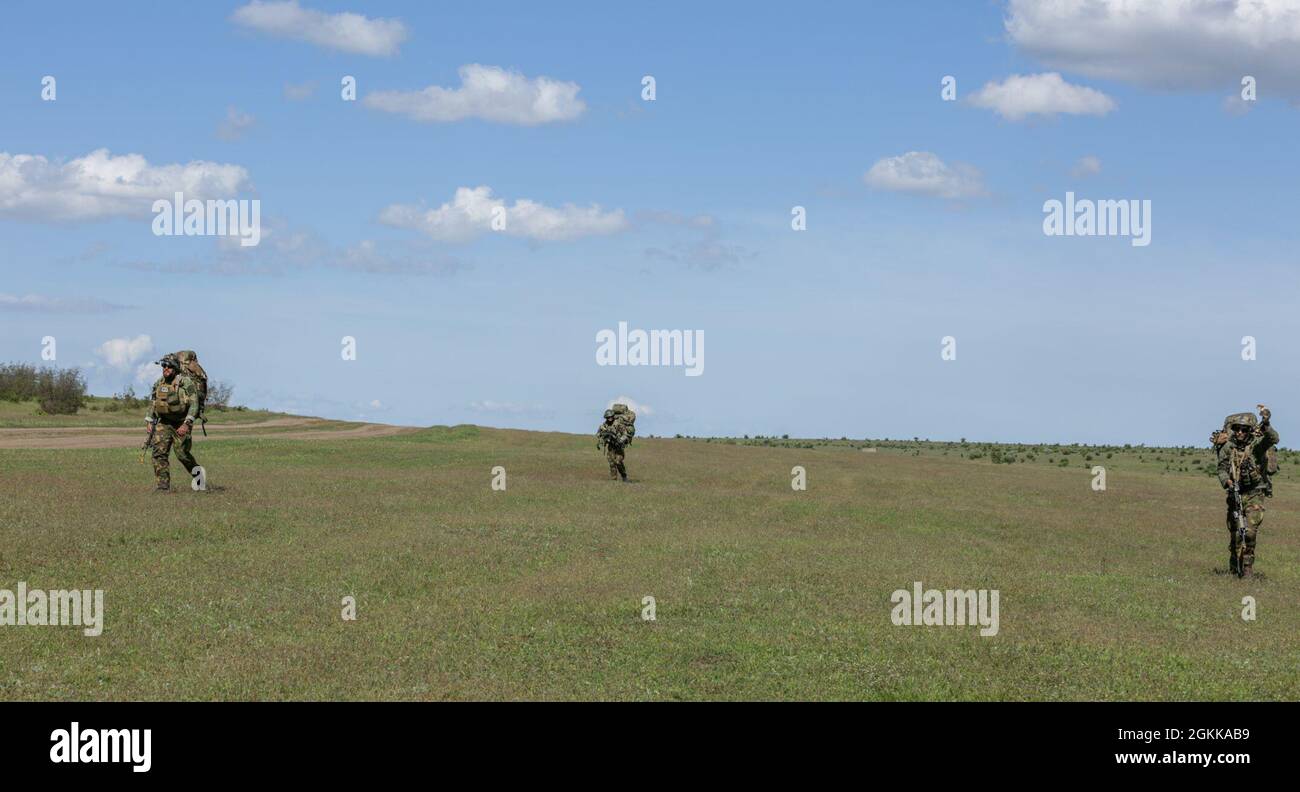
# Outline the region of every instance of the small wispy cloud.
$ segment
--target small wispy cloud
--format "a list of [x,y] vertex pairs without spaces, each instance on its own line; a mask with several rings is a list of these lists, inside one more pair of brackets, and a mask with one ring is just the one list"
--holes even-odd
[[279,38],[303,41],[328,49],[362,55],[385,57],[395,55],[408,35],[406,27],[399,19],[370,18],[352,12],[328,13],[304,8],[295,0],[271,1],[256,0],[236,9],[231,18],[234,23],[252,30]]
[[1117,109],[1115,101],[1102,92],[1092,88],[1069,83],[1057,72],[1027,75],[1012,75],[1001,83],[989,82],[980,90],[970,96],[967,101],[974,106],[992,110],[1008,120],[1019,121],[1033,115],[1050,117],[1062,114],[1103,116]]
[[553,416],[553,411],[542,404],[510,401],[482,400],[484,401],[471,401],[467,408],[472,412],[484,414],[524,415],[538,417],[549,417]]
[[382,209],[378,220],[385,225],[419,231],[438,241],[465,242],[492,231],[494,221],[503,224],[496,233],[539,241],[560,241],[621,232],[630,226],[622,209],[605,211],[598,205],[581,207],[570,204],[552,207],[527,199],[518,199],[509,207],[485,185],[473,188],[463,187],[457,189],[452,200],[434,209],[411,205],[394,204]]
[[229,106],[225,119],[219,123],[216,133],[220,139],[231,142],[238,140],[244,136],[248,130],[252,128],[255,123],[255,118],[250,114],[242,112],[233,106]]
[[962,163],[947,164],[932,152],[911,151],[904,154],[879,160],[865,173],[863,178],[866,184],[877,189],[928,195],[950,199],[977,197],[986,194],[980,172],[972,166]]
[[1101,161],[1098,157],[1091,155],[1083,157],[1076,163],[1071,172],[1074,177],[1081,178],[1099,174],[1102,169],[1102,165]]
[[1225,97],[1222,103],[1222,109],[1224,113],[1233,116],[1243,116],[1247,114],[1253,109],[1255,102],[1243,99],[1241,95],[1236,92]]
[[644,254],[648,259],[685,264],[690,267],[710,271],[756,258],[759,254],[743,245],[722,241],[722,225],[716,217],[708,213],[688,214],[663,210],[641,210],[634,215],[635,224],[642,227],[657,225],[687,229],[693,233],[694,239],[669,242],[646,248]]
[[308,82],[297,84],[286,83],[283,87],[283,94],[284,98],[290,101],[304,101],[310,98],[314,95],[317,85],[313,80]]
[[108,313],[130,308],[130,307],[94,298],[64,298],[30,294],[21,297],[0,292],[0,311],[31,313],[92,314]]
[[472,119],[526,126],[573,120],[586,110],[586,104],[577,95],[581,87],[576,83],[556,80],[543,76],[530,79],[517,72],[493,66],[470,64],[460,67],[461,86],[457,88],[429,87],[416,91],[382,91],[367,95],[362,101],[367,107],[404,116],[420,122],[443,123]]

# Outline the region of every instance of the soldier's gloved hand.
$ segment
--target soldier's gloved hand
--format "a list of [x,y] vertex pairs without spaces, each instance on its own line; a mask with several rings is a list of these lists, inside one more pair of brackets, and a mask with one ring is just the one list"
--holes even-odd
[[1268,423],[1271,417],[1271,411],[1266,406],[1259,404],[1257,406],[1263,423]]

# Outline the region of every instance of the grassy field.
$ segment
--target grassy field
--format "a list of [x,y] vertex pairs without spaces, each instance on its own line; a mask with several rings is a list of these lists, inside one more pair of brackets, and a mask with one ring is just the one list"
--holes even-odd
[[[143,427],[148,405],[145,401],[125,409],[121,401],[107,397],[88,396],[83,408],[74,415],[48,415],[43,413],[35,401],[16,402],[0,400],[0,428],[120,427]],[[262,410],[240,409],[221,410],[209,408],[206,416],[210,424],[233,424],[263,421],[283,415]]]
[[[379,438],[302,440],[235,438],[195,444],[215,491],[154,495],[149,471],[126,449],[0,451],[0,588],[103,588],[107,613],[103,635],[92,638],[71,627],[0,627],[0,699],[1300,699],[1300,540],[1296,531],[1300,490],[1287,463],[1261,533],[1257,580],[1226,576],[1226,540],[1220,487],[1202,470],[1209,451],[996,446],[1003,463],[990,462],[991,446],[913,442],[638,439],[628,452],[632,484],[611,483],[591,437],[458,426]],[[972,627],[901,627],[890,623],[890,594],[917,581],[928,587],[1000,590],[1000,633],[984,638]],[[1092,491],[1091,465],[1108,465],[1107,491]],[[808,490],[791,491],[791,467],[807,468]],[[507,491],[491,491],[491,468],[507,468]],[[1243,622],[1241,599],[1257,598],[1258,620]],[[343,621],[341,599],[356,597],[357,620]],[[656,598],[656,621],[640,618],[645,596]]]

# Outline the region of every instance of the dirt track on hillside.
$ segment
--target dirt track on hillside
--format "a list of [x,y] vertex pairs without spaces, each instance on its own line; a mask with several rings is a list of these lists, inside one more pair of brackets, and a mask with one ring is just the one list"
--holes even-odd
[[[196,430],[197,443],[225,439],[264,439],[325,440],[381,437],[417,431],[416,427],[374,424],[337,428],[338,422],[309,418],[279,418],[248,424],[207,425],[208,436],[204,438],[202,431]],[[20,428],[0,429],[0,449],[88,449],[138,447],[144,443],[144,426],[138,428],[80,427]]]

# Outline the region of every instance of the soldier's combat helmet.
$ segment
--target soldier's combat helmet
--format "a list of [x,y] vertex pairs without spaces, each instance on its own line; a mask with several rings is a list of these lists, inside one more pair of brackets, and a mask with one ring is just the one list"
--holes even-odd
[[603,417],[607,420],[614,416],[613,410],[606,410]]
[[176,371],[180,371],[181,365],[178,359],[173,355],[169,354],[155,362],[163,368],[170,368]]
[[1234,414],[1227,416],[1224,422],[1224,430],[1230,431],[1233,426],[1240,425],[1244,426],[1252,430],[1256,428],[1257,424],[1257,419],[1255,415],[1247,412]]

